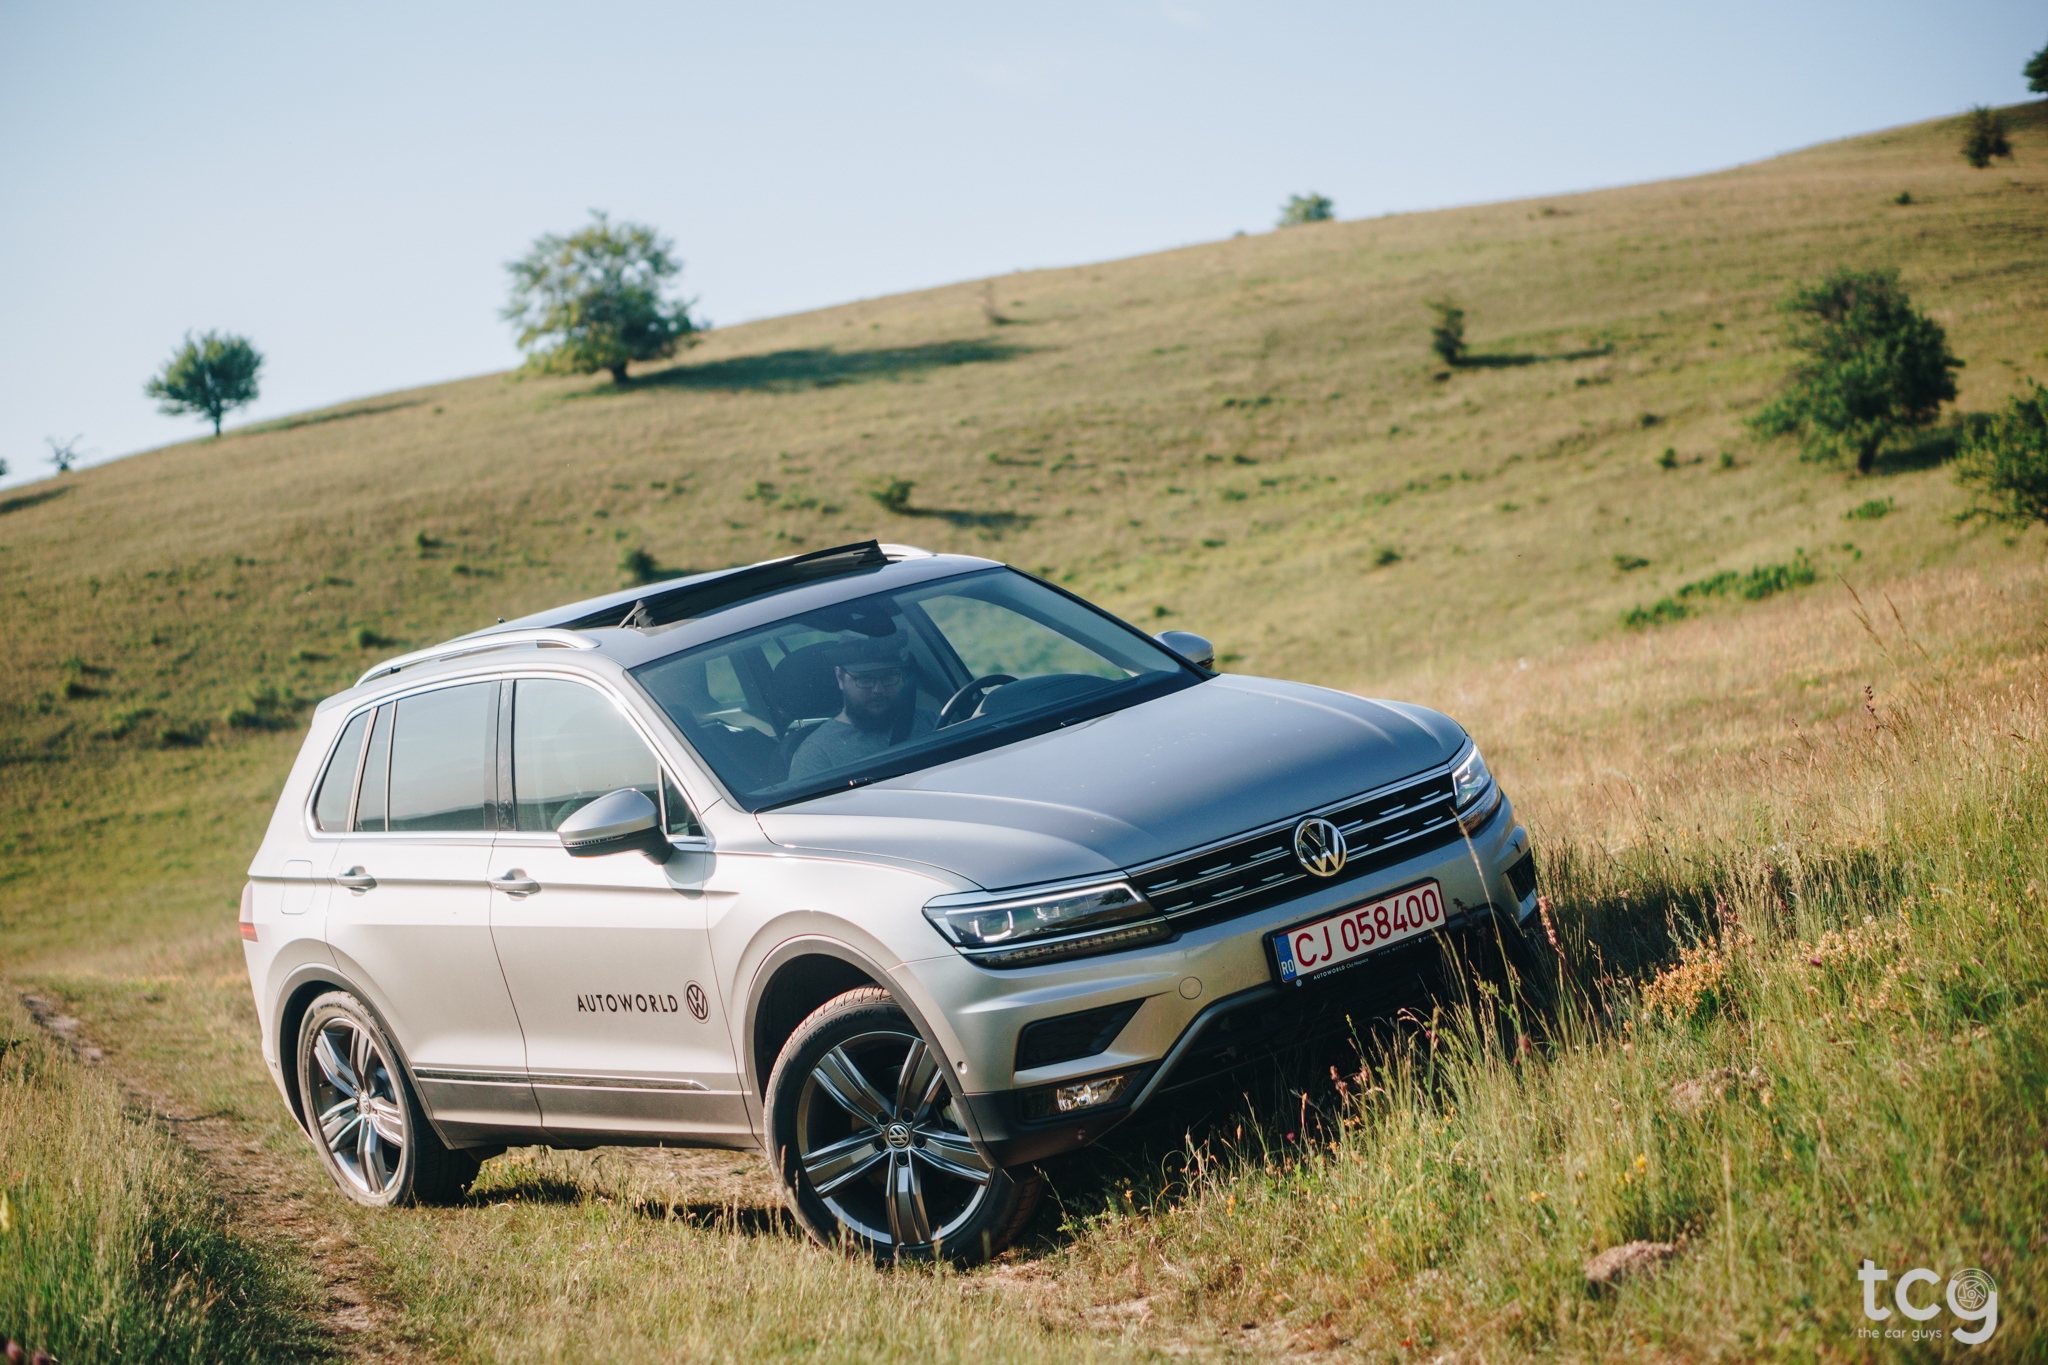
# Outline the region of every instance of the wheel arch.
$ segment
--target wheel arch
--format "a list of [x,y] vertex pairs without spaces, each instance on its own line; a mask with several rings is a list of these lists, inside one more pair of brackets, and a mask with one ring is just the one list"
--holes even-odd
[[[309,964],[290,975],[280,992],[276,1039],[280,1071],[289,1106],[302,1131],[308,1131],[298,1072],[298,1035],[304,1019],[315,999],[334,990],[347,993],[371,1016],[396,1055],[406,1083],[416,1098],[419,1092],[410,1060],[390,1023],[368,993],[331,965]],[[420,1112],[424,1113],[437,1138],[447,1147],[449,1139],[427,1106],[421,1103]]]
[[866,985],[885,989],[945,1065],[950,1083],[957,1083],[942,1037],[884,967],[860,951],[840,941],[822,936],[801,936],[778,945],[762,961],[753,976],[754,987],[748,994],[743,1036],[745,1040],[744,1081],[751,1098],[765,1104],[768,1078],[785,1043],[810,1013],[838,995]]

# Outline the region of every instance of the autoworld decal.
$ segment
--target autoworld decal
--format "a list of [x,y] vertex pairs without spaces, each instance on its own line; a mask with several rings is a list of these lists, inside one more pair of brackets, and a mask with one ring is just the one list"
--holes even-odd
[[619,1014],[623,1013],[666,1014],[678,1012],[684,1007],[676,994],[634,992],[636,993],[597,993],[576,995],[576,1012]]

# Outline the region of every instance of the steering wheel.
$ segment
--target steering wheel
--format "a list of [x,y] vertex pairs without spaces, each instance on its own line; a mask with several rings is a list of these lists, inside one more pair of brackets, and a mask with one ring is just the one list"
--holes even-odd
[[985,694],[1001,686],[1018,681],[1013,675],[997,673],[975,678],[955,692],[944,704],[938,714],[936,728],[943,728],[969,718],[978,707]]

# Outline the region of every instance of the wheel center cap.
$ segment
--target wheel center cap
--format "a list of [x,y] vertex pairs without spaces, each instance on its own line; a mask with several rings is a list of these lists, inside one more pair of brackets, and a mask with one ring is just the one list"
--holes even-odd
[[889,1124],[884,1130],[884,1137],[890,1147],[898,1150],[907,1149],[911,1144],[911,1133],[908,1126],[899,1122]]

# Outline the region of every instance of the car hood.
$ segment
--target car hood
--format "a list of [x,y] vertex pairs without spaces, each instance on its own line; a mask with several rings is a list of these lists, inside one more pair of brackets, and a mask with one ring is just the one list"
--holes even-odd
[[1466,740],[1458,724],[1424,707],[1366,699],[1302,684],[1226,675],[1124,710],[938,766],[757,815],[767,838],[786,847],[883,855],[934,864],[988,889],[1091,876],[1144,864],[1367,791],[1453,759]]

